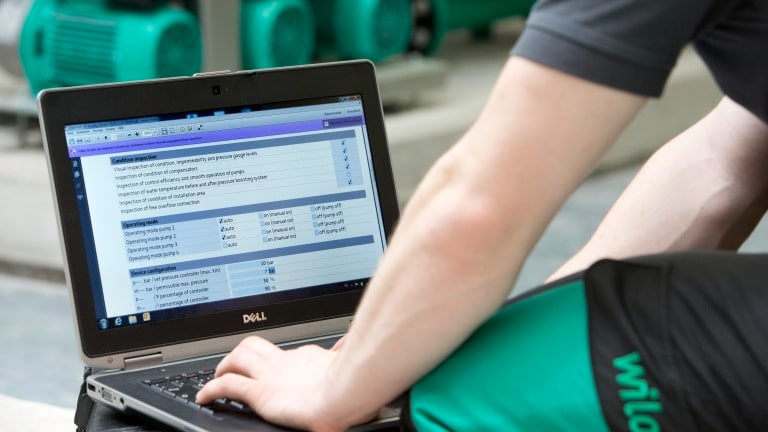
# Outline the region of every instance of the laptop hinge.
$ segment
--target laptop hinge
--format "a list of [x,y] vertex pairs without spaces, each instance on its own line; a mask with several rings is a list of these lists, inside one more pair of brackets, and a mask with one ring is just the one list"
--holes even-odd
[[162,363],[162,353],[154,353],[152,354],[128,358],[125,359],[125,369],[135,369],[149,366],[158,365]]

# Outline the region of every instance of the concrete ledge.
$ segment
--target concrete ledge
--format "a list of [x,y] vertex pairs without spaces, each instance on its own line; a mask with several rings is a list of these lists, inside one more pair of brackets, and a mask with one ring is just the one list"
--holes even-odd
[[[4,203],[4,210],[0,212],[0,224],[3,228],[0,232],[0,262],[4,263],[2,268],[11,272],[41,276],[46,279],[63,280],[63,264],[53,201],[44,153],[39,149],[11,149],[0,154],[3,161],[4,170],[0,170],[0,202]],[[0,134],[0,142],[5,142],[6,137]]]
[[21,400],[13,398],[0,394],[0,430],[5,431],[52,432],[71,432],[74,428],[74,411],[41,403]]

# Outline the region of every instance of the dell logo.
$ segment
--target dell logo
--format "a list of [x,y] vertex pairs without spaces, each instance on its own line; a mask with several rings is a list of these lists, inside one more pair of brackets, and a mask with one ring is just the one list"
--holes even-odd
[[243,317],[243,323],[246,324],[259,322],[264,321],[268,320],[267,319],[265,312],[257,312],[259,313],[244,314]]

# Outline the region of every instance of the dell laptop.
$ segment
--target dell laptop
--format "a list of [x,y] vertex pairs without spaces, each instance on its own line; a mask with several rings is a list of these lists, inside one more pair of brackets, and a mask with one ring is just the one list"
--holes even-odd
[[[280,430],[258,418],[238,401],[220,400],[208,407],[195,404],[195,394],[210,378],[219,360],[245,336],[258,335],[286,347],[309,343],[330,346],[346,331],[368,280],[386,249],[386,242],[399,216],[374,68],[370,62],[354,61],[255,71],[215,73],[189,77],[45,90],[38,97],[41,124],[55,198],[66,270],[82,357],[86,365],[98,371],[87,379],[88,394],[96,401],[122,411],[136,412],[182,431]],[[361,429],[374,429],[397,421],[396,412],[389,411]]]

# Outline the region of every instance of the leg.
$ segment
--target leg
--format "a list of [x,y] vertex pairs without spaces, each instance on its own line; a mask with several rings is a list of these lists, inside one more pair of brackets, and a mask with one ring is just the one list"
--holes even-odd
[[536,291],[507,305],[475,332],[456,352],[412,389],[404,417],[418,431],[447,430],[478,430],[533,431],[579,430],[599,432],[608,430],[602,415],[592,373],[589,350],[589,331],[588,312],[584,284],[579,278],[560,282]]
[[647,257],[625,262],[601,261],[574,279],[556,283],[505,306],[439,367],[413,387],[405,417],[417,430],[600,431],[747,431],[768,429],[768,410],[761,395],[768,394],[768,348],[764,335],[768,333],[768,293],[759,281],[768,281],[767,256],[743,256],[731,253],[700,253]]
[[764,399],[768,391],[768,314],[768,293],[765,284],[768,279],[768,255],[742,255],[726,252],[702,252],[637,258],[627,262],[602,262],[591,268],[585,275],[589,301],[593,368],[604,413],[611,428],[617,430],[642,430],[751,431],[768,429],[768,407]]

